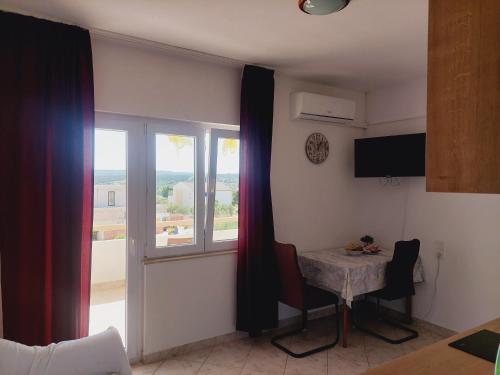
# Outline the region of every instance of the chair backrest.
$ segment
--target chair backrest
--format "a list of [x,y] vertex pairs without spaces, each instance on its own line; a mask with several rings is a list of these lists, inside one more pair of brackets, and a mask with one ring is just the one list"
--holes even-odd
[[284,244],[274,241],[274,251],[278,270],[279,290],[279,301],[285,304],[302,310],[304,307],[304,279],[301,273],[298,262],[296,249],[293,244]]
[[386,289],[393,298],[400,298],[415,294],[413,278],[414,267],[419,255],[420,242],[417,238],[410,241],[400,241],[396,242],[392,260],[388,265],[386,275]]

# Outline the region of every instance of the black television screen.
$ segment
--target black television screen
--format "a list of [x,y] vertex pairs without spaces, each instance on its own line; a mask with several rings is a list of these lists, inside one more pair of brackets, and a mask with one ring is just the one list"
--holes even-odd
[[359,139],[355,139],[355,177],[393,177],[416,176],[425,176],[425,133]]

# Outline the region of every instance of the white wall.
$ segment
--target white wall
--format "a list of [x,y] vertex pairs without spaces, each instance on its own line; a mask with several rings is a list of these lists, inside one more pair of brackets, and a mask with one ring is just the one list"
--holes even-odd
[[403,85],[381,89],[367,94],[366,111],[366,116],[368,124],[386,123],[424,116],[426,115],[426,79],[419,79],[410,81]]
[[[354,185],[354,162],[353,139],[364,135],[361,128],[351,128],[317,121],[299,120],[292,120],[290,114],[290,94],[297,91],[304,91],[353,99],[356,101],[356,122],[365,123],[365,94],[356,92],[337,89],[327,86],[300,81],[276,74],[271,176],[275,235],[278,241],[295,243],[299,251],[325,248],[344,244],[352,239],[354,215],[351,210],[355,202]],[[328,138],[330,149],[330,154],[324,163],[317,165],[312,164],[305,155],[305,141],[312,132],[321,132]]]
[[[500,196],[459,194],[426,193],[424,178],[403,179],[400,186],[381,186],[377,179],[353,179],[353,137],[424,131],[425,127],[425,82],[412,82],[405,86],[385,89],[368,94],[366,120],[373,124],[367,131],[308,121],[290,119],[289,96],[293,91],[308,91],[356,99],[358,109],[357,121],[365,122],[364,94],[296,80],[276,73],[274,129],[271,179],[275,221],[276,239],[295,243],[300,251],[338,246],[365,233],[372,233],[383,245],[390,246],[398,239],[417,237],[422,240],[422,254],[428,282],[418,287],[415,302],[415,316],[424,318],[431,301],[432,281],[437,266],[432,247],[435,240],[444,241],[445,251],[435,304],[427,320],[448,328],[460,330],[493,318],[500,313],[500,301],[498,267],[500,263],[500,242],[496,236],[500,225]],[[174,56],[162,51],[119,42],[97,39],[93,41],[96,110],[145,116],[233,124],[239,123],[239,107],[241,67],[217,64]],[[182,344],[232,332],[235,327],[235,255],[221,256],[163,263],[146,266],[144,271],[145,291],[144,332],[144,354],[149,354]],[[326,135],[330,143],[330,155],[323,165],[313,165],[305,158],[304,145],[307,135],[317,130]],[[281,310],[281,317],[290,316],[290,310]]]
[[[400,186],[382,187],[377,179],[354,179],[352,139],[358,137],[423,131],[425,127],[425,81],[414,81],[405,86],[385,89],[368,94],[366,120],[373,124],[367,131],[308,121],[290,119],[289,96],[294,91],[307,91],[353,98],[358,102],[358,121],[365,121],[363,94],[295,80],[277,73],[275,82],[275,108],[271,183],[274,209],[276,239],[295,243],[300,251],[341,245],[366,233],[374,234],[386,247],[401,238],[419,237],[422,241],[422,254],[428,282],[418,287],[415,302],[415,315],[424,319],[431,300],[432,280],[436,266],[433,250],[434,240],[443,240],[446,247],[435,305],[427,319],[444,327],[459,330],[492,318],[500,312],[497,265],[500,261],[499,241],[494,237],[500,225],[500,200],[499,196],[432,193],[425,193],[424,178],[403,179]],[[96,106],[99,110],[147,116],[236,124],[239,120],[239,98],[241,67],[228,66],[169,56],[163,52],[98,39],[94,44],[94,61],[96,93]],[[231,332],[234,328],[235,306],[235,256],[229,256],[165,263],[145,267],[145,355],[181,344]],[[307,135],[317,130],[326,135],[330,143],[330,157],[319,166],[308,163],[303,150]],[[289,316],[290,310],[281,310],[281,317]],[[220,302],[216,305],[206,304],[211,300]]]
[[235,289],[236,285],[236,254],[209,257],[175,261],[146,266],[145,277],[145,319],[146,333],[144,345],[144,354],[156,353],[169,348],[233,332],[235,331],[236,311]]
[[92,241],[92,252],[91,281],[92,285],[102,283],[106,283],[120,281],[124,281],[126,274],[126,239],[116,239],[114,240]]
[[[323,248],[340,244],[351,238],[352,228],[349,213],[353,200],[353,169],[352,138],[362,135],[362,130],[314,122],[290,120],[289,97],[293,91],[309,91],[355,99],[357,103],[357,121],[364,122],[365,99],[363,94],[300,81],[276,73],[275,106],[275,121],[273,139],[272,172],[272,189],[277,240],[295,242],[300,249]],[[170,118],[238,125],[241,76],[241,66],[215,64],[171,55],[164,51],[99,38],[93,40],[96,110],[163,118]],[[150,354],[190,342],[235,331],[236,287],[236,255],[221,256],[163,263],[146,266],[144,272],[145,285],[144,354]],[[316,166],[306,160],[304,148],[307,136],[314,131],[322,131],[330,141],[330,156],[324,164]]]
[[[417,238],[421,239],[421,253],[427,281],[417,287],[414,306],[414,315],[449,329],[461,330],[477,325],[500,315],[500,272],[500,242],[498,238],[500,226],[500,195],[443,193],[426,193],[425,188],[425,177],[415,178],[402,178],[400,186],[382,186],[378,179],[356,179],[359,196],[360,230],[374,235],[384,246],[393,246],[395,240]],[[373,136],[424,132],[426,127],[425,114],[425,80],[412,83],[367,94],[367,120],[378,124],[369,126],[366,136]],[[437,270],[436,241],[443,241],[445,252],[437,285],[437,294],[431,311],[427,314],[431,305],[434,278]]]
[[[417,237],[422,240],[422,254],[428,282],[418,287],[415,302],[415,316],[424,318],[431,301],[432,281],[437,266],[432,247],[435,240],[444,241],[445,251],[435,304],[427,319],[448,328],[460,330],[492,318],[500,314],[500,301],[498,267],[500,263],[500,242],[496,236],[500,225],[500,196],[459,194],[426,193],[424,178],[403,179],[400,186],[381,186],[377,179],[353,179],[353,139],[357,137],[423,131],[425,127],[425,81],[415,81],[401,87],[389,88],[368,94],[366,120],[373,124],[367,131],[308,121],[290,119],[289,96],[293,91],[307,91],[355,99],[357,103],[357,121],[365,122],[365,99],[364,94],[296,80],[276,73],[274,129],[271,179],[275,221],[276,239],[295,243],[300,251],[338,246],[365,233],[372,233],[383,245],[390,246],[398,239]],[[96,110],[145,116],[233,124],[239,123],[239,106],[241,67],[211,63],[170,55],[164,51],[96,38],[93,42]],[[156,264],[144,267],[145,301],[144,334],[144,354],[149,354],[182,344],[232,332],[235,327],[235,255],[220,256]],[[308,135],[317,130],[325,134],[330,143],[330,155],[323,165],[312,165],[305,157],[304,144]],[[291,311],[281,310],[282,318],[290,315]]]
[[[93,38],[94,75],[96,110],[152,117],[232,124],[239,124],[239,107],[241,67],[204,62],[172,55],[166,51],[124,42]],[[235,323],[235,255],[162,263],[144,267],[144,300],[145,312],[144,322],[137,322],[144,329],[144,355],[150,354],[189,342],[196,341],[234,331]]]
[[95,110],[140,116],[174,119],[179,119],[226,124],[239,124],[239,108],[241,68],[234,65],[226,65],[204,62],[172,55],[166,51],[136,44],[106,40],[101,37],[93,37],[92,42],[94,70],[95,100]]
[[[275,74],[275,93],[273,135],[271,170],[271,181],[275,235],[276,240],[295,244],[299,251],[337,247],[351,241],[355,232],[353,209],[355,202],[354,160],[353,139],[364,135],[362,128],[351,128],[322,122],[302,120],[291,120],[290,96],[293,92],[304,91],[353,99],[356,103],[356,123],[365,124],[365,93],[339,89],[328,86],[292,79],[282,74]],[[305,156],[305,141],[312,132],[320,132],[326,136],[329,142],[329,155],[323,164],[313,165]],[[300,312],[280,303],[280,319],[286,319]]]

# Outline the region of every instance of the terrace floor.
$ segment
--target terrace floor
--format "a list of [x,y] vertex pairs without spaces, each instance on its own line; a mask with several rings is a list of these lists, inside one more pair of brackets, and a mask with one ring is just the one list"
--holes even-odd
[[112,326],[118,329],[123,342],[125,343],[125,318],[126,314],[125,293],[125,281],[121,282],[92,285],[91,292],[90,308],[89,331],[90,335],[101,332]]

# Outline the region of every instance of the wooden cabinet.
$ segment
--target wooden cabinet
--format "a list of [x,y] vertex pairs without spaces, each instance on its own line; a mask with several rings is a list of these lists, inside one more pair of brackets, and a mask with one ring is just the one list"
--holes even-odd
[[429,28],[427,130],[427,192],[500,193],[500,0],[429,0]]

